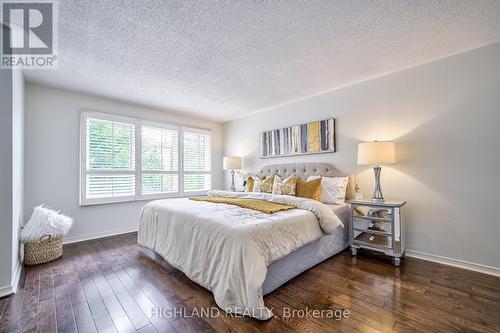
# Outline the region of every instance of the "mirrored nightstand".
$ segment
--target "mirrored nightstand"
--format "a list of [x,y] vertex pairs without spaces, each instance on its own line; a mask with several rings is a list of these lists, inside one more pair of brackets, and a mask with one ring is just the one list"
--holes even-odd
[[405,255],[406,243],[405,229],[403,215],[403,207],[407,201],[391,201],[377,202],[369,200],[353,200],[349,202],[351,205],[351,213],[349,234],[350,238],[351,253],[354,257],[360,248],[363,248],[383,253],[394,258],[392,260],[395,266],[399,266],[401,258]]

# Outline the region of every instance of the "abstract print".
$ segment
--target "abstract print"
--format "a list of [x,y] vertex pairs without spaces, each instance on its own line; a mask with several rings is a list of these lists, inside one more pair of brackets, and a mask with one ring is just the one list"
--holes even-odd
[[312,154],[330,152],[335,152],[335,118],[319,121],[279,129],[262,132],[260,136],[260,148],[261,158],[287,156],[291,155]]

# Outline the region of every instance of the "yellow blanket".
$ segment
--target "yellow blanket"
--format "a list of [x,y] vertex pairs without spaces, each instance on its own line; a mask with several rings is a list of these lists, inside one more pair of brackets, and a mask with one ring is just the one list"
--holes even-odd
[[294,206],[272,202],[264,200],[244,198],[220,197],[210,197],[207,196],[203,197],[191,197],[188,199],[196,201],[202,201],[216,203],[220,203],[234,205],[245,208],[256,210],[264,213],[271,214],[276,212],[281,211],[292,209],[297,207]]

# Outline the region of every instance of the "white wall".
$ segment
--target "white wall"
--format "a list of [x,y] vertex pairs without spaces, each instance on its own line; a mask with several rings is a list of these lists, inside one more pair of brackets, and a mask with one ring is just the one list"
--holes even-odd
[[146,201],[119,203],[80,207],[78,202],[79,188],[79,132],[80,112],[81,108],[162,122],[168,122],[212,130],[213,136],[212,178],[213,188],[222,187],[222,124],[200,120],[107,99],[27,83],[26,88],[26,122],[25,215],[29,216],[34,206],[44,203],[75,218],[75,223],[67,238],[75,240],[90,235],[105,235],[109,232],[122,232],[136,228],[138,224],[138,216]]
[[12,187],[13,183],[12,179],[12,141],[13,137],[12,124],[13,126],[12,100],[13,96],[12,91],[12,70],[8,69],[0,69],[0,297],[10,293],[12,272],[12,210],[13,206],[12,193]]
[[13,138],[12,143],[13,147],[12,170],[13,183],[12,190],[13,201],[12,220],[12,279],[14,284],[17,284],[17,278],[16,274],[20,273],[22,252],[19,243],[19,236],[20,228],[24,223],[24,171],[25,131],[25,82],[21,70],[13,70],[13,100],[12,104],[13,112]]
[[0,297],[13,293],[16,289],[20,271],[19,228],[23,219],[24,153],[24,80],[20,70],[0,69],[0,200]]
[[[500,195],[500,133],[500,44],[493,45],[327,93],[284,105],[224,124],[224,155],[238,155],[244,158],[244,168],[255,171],[263,165],[292,162],[328,162],[345,172],[357,173],[357,179],[366,198],[371,198],[373,186],[373,171],[368,167],[356,165],[357,147],[358,142],[376,140],[394,140],[397,144],[397,164],[382,168],[382,189],[386,198],[407,199],[408,247],[414,251],[500,268],[500,215],[497,208]],[[336,117],[337,153],[274,159],[259,159],[259,132],[321,119]],[[229,184],[227,173],[224,181]]]

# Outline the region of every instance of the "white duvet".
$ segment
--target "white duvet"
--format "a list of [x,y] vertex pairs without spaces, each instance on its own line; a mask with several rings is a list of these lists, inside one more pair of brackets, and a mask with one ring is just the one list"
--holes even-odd
[[141,212],[138,240],[139,245],[152,249],[160,255],[169,263],[183,272],[191,279],[213,292],[217,305],[227,312],[250,316],[264,320],[273,317],[272,311],[264,306],[262,286],[266,277],[268,265],[327,233],[332,233],[344,225],[329,207],[316,200],[282,195],[275,195],[263,193],[245,193],[218,191],[209,191],[208,196],[218,196],[254,198],[292,205],[299,208],[268,214],[232,205],[193,201],[186,198],[159,200],[148,203]]

